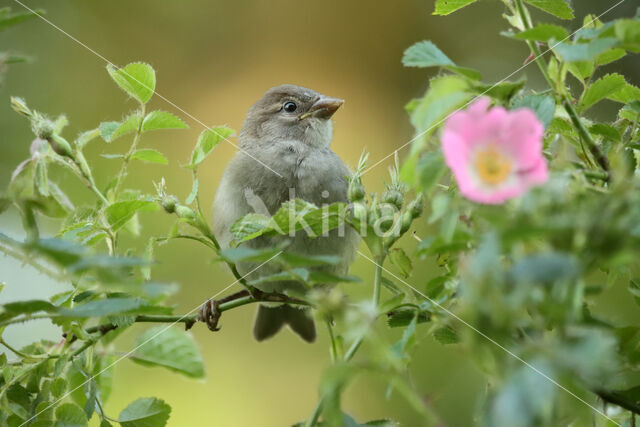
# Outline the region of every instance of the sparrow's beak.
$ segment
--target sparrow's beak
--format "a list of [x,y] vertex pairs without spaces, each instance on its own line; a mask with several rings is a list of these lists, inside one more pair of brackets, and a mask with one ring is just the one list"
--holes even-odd
[[339,107],[343,105],[344,100],[335,98],[327,97],[321,97],[311,106],[310,110],[303,114],[299,116],[300,121],[309,117],[315,117],[324,119],[328,119],[336,112]]

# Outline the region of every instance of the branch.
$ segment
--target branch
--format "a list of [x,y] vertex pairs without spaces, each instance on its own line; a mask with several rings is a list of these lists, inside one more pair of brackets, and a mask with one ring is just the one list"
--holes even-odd
[[[585,141],[590,152],[603,170],[609,172],[610,168],[608,158],[593,139],[581,121],[570,99],[566,93],[560,93],[563,102],[562,103],[573,124],[581,138]],[[534,55],[535,61],[548,84],[553,90],[555,87],[554,83],[548,73],[548,67],[536,42],[527,41],[532,54]],[[521,0],[515,0],[517,10],[526,30],[533,27],[527,15],[525,7]]]
[[[276,293],[268,293],[253,289],[253,296],[247,290],[247,295],[227,302],[223,302],[217,307],[221,313],[235,308],[250,304],[262,302],[271,302],[284,303],[294,305],[303,305],[310,306],[311,304],[305,301],[282,294]],[[190,329],[195,323],[201,321],[198,314],[187,313],[183,315],[137,315],[133,323],[184,323],[186,329]],[[113,330],[117,329],[119,325],[112,323],[106,323],[84,329],[88,334],[98,333],[102,336]],[[70,343],[74,341],[78,338],[74,335],[68,338]],[[59,316],[42,316],[45,317],[54,318]],[[66,332],[63,336],[67,338]],[[23,320],[31,320],[29,319],[20,319]]]
[[640,404],[636,401],[635,401],[616,392],[601,390],[595,390],[594,393],[598,395],[602,399],[607,402],[614,404],[630,411],[635,414],[640,415]]

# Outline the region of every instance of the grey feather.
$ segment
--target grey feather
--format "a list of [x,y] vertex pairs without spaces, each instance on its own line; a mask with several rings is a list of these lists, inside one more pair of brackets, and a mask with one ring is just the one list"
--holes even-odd
[[[326,99],[333,100],[308,89],[290,85],[283,85],[269,90],[248,112],[239,136],[240,150],[227,166],[216,194],[213,210],[213,230],[222,247],[228,247],[233,237],[229,229],[236,220],[251,212],[274,214],[282,203],[294,197],[303,199],[319,206],[335,202],[347,202],[348,178],[351,174],[340,158],[330,148],[332,133],[331,114],[335,111],[313,110]],[[293,237],[260,237],[244,244],[250,247],[272,247],[286,239],[292,239],[289,251],[310,255],[339,255],[343,261],[338,265],[325,268],[332,273],[345,274],[354,258],[359,237],[353,229],[347,228],[331,230],[328,236],[312,239],[302,230]],[[277,313],[267,312],[261,306],[256,319],[255,338],[264,339],[276,333],[285,322],[305,340],[311,341],[315,338],[313,323],[307,312],[288,307]],[[292,289],[305,290],[302,284],[290,281],[263,283],[259,289],[266,292],[281,292]],[[280,271],[276,263],[268,263],[246,277],[250,280]],[[246,274],[259,265],[252,263],[240,263],[236,266],[241,274]],[[285,112],[282,105],[287,102],[295,102],[298,108],[292,113]]]

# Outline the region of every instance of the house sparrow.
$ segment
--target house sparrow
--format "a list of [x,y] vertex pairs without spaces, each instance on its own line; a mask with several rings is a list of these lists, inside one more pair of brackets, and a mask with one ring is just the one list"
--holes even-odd
[[[213,209],[213,231],[222,248],[228,248],[233,238],[230,228],[235,221],[252,212],[273,216],[284,201],[299,198],[319,206],[336,202],[347,202],[348,180],[351,174],[340,158],[330,148],[332,133],[331,117],[342,104],[342,100],[324,96],[312,90],[292,85],[282,85],[270,89],[249,109],[239,134],[239,151],[227,166],[216,194]],[[254,248],[274,247],[286,240],[291,240],[288,251],[308,255],[336,255],[342,258],[341,264],[322,267],[327,272],[345,274],[354,258],[359,236],[352,228],[334,229],[325,236],[311,239],[303,229],[292,236],[260,237],[242,244]],[[306,342],[313,342],[316,337],[315,325],[307,309],[269,303],[259,305],[254,327],[254,336],[259,341],[272,337],[285,323]],[[259,264],[242,262],[236,266],[239,272],[249,281],[279,272],[278,263],[267,263],[252,273]],[[278,281],[255,285],[262,292],[283,292],[287,290],[304,290],[304,285],[294,281]]]

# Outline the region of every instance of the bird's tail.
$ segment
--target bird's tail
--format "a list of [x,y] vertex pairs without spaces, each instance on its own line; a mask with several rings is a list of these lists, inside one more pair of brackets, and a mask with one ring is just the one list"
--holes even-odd
[[313,320],[309,315],[307,309],[299,309],[286,305],[271,307],[260,305],[257,312],[253,330],[254,336],[258,341],[262,341],[273,336],[286,324],[305,341],[310,342],[315,341],[316,335],[315,325]]

